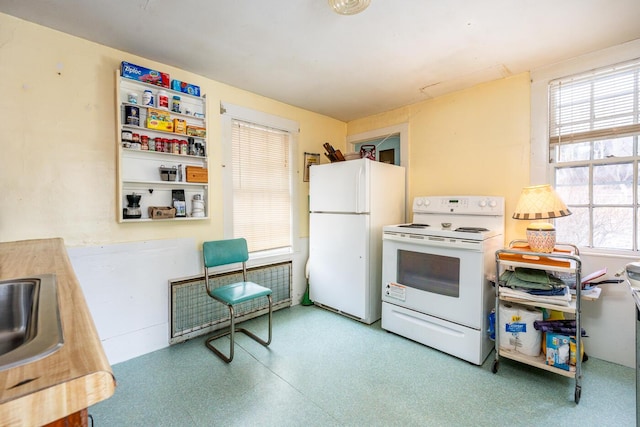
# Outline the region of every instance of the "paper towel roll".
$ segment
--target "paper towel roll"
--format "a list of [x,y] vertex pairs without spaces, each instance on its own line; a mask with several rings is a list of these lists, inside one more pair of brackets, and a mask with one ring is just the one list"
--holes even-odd
[[499,322],[499,344],[500,348],[510,350],[516,350],[516,346],[517,342],[516,338],[512,332],[508,331],[508,325],[513,323],[519,321],[519,311],[518,306],[506,303],[500,303]]
[[521,322],[525,324],[526,332],[518,334],[518,342],[517,351],[529,356],[539,356],[541,349],[541,339],[542,333],[534,328],[534,321],[543,319],[543,315],[541,310],[532,307],[520,308]]
[[500,348],[514,350],[529,356],[538,356],[541,350],[541,332],[534,328],[534,322],[543,318],[542,311],[536,308],[507,303],[501,303],[499,317]]

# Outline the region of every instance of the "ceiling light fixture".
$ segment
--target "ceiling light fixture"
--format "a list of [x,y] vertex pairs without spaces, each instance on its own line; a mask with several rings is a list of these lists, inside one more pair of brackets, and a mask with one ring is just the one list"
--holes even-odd
[[365,10],[370,4],[370,0],[328,0],[330,5],[336,13],[343,15],[353,15],[361,12]]

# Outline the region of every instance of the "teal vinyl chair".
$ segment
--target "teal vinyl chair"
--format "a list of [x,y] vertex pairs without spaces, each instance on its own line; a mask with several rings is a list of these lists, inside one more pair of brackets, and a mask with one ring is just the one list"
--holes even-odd
[[[242,332],[266,347],[270,344],[272,337],[272,290],[252,282],[247,281],[246,270],[246,262],[249,258],[247,244],[244,238],[203,242],[203,256],[206,291],[210,297],[228,306],[230,317],[230,328],[207,339],[206,346],[227,363],[232,362],[234,355],[234,336],[236,332]],[[268,337],[266,341],[244,328],[235,328],[235,322],[234,305],[262,297],[266,297],[268,301]],[[209,268],[242,262],[243,281],[229,284],[212,289],[209,280]],[[229,356],[225,355],[213,345],[212,341],[228,335],[230,336],[230,347]]]

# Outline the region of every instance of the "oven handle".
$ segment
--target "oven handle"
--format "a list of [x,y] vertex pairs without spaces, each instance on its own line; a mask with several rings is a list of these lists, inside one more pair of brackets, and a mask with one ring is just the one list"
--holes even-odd
[[432,236],[410,235],[402,235],[402,236],[392,232],[385,232],[382,239],[407,244],[414,244],[424,246],[442,247],[452,249],[463,249],[481,252],[483,248],[483,243],[480,241],[473,241],[461,239],[456,239]]

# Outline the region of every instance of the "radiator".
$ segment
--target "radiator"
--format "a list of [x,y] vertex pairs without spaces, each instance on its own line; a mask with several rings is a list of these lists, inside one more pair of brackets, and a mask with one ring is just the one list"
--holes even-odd
[[[230,321],[228,309],[226,305],[214,300],[207,294],[203,275],[183,279],[171,280],[169,284],[170,290],[170,323],[171,327],[169,344],[176,344],[198,336],[203,335],[228,326]],[[247,280],[272,289],[273,311],[291,306],[292,270],[292,261],[247,269]],[[258,298],[257,300],[244,302],[235,306],[237,323],[250,319],[268,312],[268,302],[266,298]],[[209,280],[212,287],[216,287],[235,282],[242,281],[242,270],[209,275]]]

